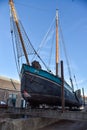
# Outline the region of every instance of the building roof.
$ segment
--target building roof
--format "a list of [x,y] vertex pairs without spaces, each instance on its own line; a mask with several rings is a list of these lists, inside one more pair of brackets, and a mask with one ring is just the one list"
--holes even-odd
[[5,89],[11,90],[20,91],[20,81],[12,79],[13,78],[9,78],[1,76],[0,77],[0,88]]

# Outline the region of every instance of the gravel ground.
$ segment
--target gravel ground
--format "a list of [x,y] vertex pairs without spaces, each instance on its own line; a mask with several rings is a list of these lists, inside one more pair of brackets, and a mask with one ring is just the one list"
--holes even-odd
[[37,129],[40,130],[87,130],[87,121],[73,121],[65,120],[61,120],[53,124],[47,126],[43,128]]

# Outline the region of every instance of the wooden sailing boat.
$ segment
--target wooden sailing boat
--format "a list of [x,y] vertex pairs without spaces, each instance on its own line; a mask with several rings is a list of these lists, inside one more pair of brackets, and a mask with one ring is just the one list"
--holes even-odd
[[[10,5],[11,9],[11,15],[13,22],[14,26],[17,29],[13,30],[16,38],[17,37],[18,37],[21,44],[22,50],[23,50],[26,61],[26,62],[27,63],[22,65],[21,74],[21,93],[24,99],[29,102],[31,106],[39,106],[41,104],[45,104],[51,106],[57,106],[61,105],[61,89],[62,83],[61,79],[58,75],[58,11],[56,11],[56,74],[53,74],[49,72],[42,69],[41,66],[38,61],[34,61],[31,66],[28,57],[28,55],[26,49],[25,43],[23,37],[20,27],[19,21],[17,16],[13,1],[14,0],[9,0]],[[76,94],[77,93],[74,93],[71,87],[65,82],[64,83],[64,90],[65,106],[73,107],[74,106],[78,107],[81,106],[81,101]],[[38,55],[36,51],[35,50],[32,45],[31,46],[36,54]],[[16,36],[15,31],[16,30],[17,35]]]

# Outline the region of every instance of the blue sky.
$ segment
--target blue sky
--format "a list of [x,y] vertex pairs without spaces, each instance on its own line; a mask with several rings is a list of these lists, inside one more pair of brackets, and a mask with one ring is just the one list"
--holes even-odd
[[[18,14],[19,17],[31,41],[35,47],[36,48],[42,40],[50,25],[55,15],[56,7],[59,11],[59,18],[63,34],[64,40],[66,45],[67,51],[68,56],[72,74],[72,78],[74,74],[75,74],[78,86],[78,88],[80,88],[84,87],[86,96],[87,94],[87,88],[86,90],[87,82],[87,74],[86,70],[87,62],[86,58],[87,48],[87,1],[85,0],[25,0],[14,0],[15,6],[17,10]],[[8,0],[0,0],[0,75],[16,79],[20,79],[19,78],[16,67],[13,50],[10,32],[10,16],[9,9]],[[64,70],[66,79],[68,80],[66,63],[63,64],[65,65]]]

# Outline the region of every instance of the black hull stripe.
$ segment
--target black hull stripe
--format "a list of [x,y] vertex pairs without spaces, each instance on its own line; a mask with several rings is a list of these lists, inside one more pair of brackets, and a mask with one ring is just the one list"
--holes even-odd
[[57,82],[54,82],[46,78],[39,76],[35,74],[33,74],[29,72],[30,73],[26,72],[25,71],[26,74],[34,76],[39,78],[42,79],[46,80],[58,86],[59,87],[61,87],[61,85],[56,83]]

